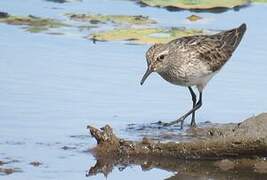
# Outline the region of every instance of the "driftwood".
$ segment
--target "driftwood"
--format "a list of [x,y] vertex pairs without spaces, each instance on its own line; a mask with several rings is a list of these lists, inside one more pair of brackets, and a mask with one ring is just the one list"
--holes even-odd
[[[221,169],[226,168],[234,169],[243,164],[244,158],[249,158],[250,161],[247,160],[246,168],[255,168],[258,161],[254,158],[262,158],[267,156],[267,114],[266,113],[253,117],[252,117],[238,124],[228,124],[196,129],[194,130],[201,135],[205,134],[206,139],[192,139],[192,141],[186,142],[169,142],[167,143],[155,142],[147,138],[143,138],[140,142],[121,139],[114,134],[111,127],[107,125],[100,129],[89,126],[88,127],[92,136],[97,140],[97,146],[91,151],[98,161],[96,165],[90,169],[90,175],[100,172],[107,174],[112,170],[113,166],[119,166],[123,169],[123,165],[136,164],[141,165],[143,169],[156,167],[168,170],[177,169],[184,170],[191,173],[195,171],[194,169],[204,169],[203,174],[207,171],[201,162],[195,160],[214,160],[233,159],[225,166],[223,162],[222,165],[215,166]],[[211,171],[218,175],[219,174],[216,169]],[[267,165],[264,160],[264,169]],[[190,160],[189,167],[188,164],[188,160]]]

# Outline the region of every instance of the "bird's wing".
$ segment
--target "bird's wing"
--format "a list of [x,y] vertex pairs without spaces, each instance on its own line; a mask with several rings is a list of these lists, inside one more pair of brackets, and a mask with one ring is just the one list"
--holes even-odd
[[239,27],[231,30],[225,31],[212,35],[204,35],[185,37],[177,39],[175,43],[178,44],[181,50],[190,52],[193,57],[207,64],[209,68],[212,72],[219,70],[231,56],[232,54],[239,44],[246,30],[246,26],[247,25],[243,24]]

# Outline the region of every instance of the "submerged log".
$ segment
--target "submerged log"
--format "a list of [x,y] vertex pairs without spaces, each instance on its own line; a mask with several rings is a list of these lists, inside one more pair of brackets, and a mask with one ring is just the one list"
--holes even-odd
[[96,157],[102,158],[109,157],[137,157],[156,158],[160,157],[163,158],[188,159],[214,159],[239,158],[267,157],[267,112],[254,117],[252,117],[238,124],[232,124],[218,125],[213,127],[201,128],[195,129],[196,133],[207,135],[205,139],[192,139],[192,141],[186,142],[166,142],[168,143],[155,142],[144,137],[142,141],[131,141],[118,138],[113,132],[111,127],[107,125],[101,129],[97,129],[91,126],[87,126],[91,134],[97,141],[97,146],[92,151]]

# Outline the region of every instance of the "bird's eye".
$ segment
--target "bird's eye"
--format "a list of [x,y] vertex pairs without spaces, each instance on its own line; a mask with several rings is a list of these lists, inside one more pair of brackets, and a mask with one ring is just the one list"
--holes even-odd
[[162,61],[164,59],[165,55],[160,55],[157,59],[158,61]]

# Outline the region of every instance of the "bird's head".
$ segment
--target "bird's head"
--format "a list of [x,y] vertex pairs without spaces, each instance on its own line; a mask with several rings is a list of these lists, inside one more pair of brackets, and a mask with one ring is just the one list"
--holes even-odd
[[165,70],[168,66],[168,59],[167,57],[169,53],[169,49],[164,45],[166,44],[156,44],[152,46],[151,46],[146,53],[147,67],[147,69],[140,83],[142,85],[149,75],[153,72],[157,72],[159,73]]

